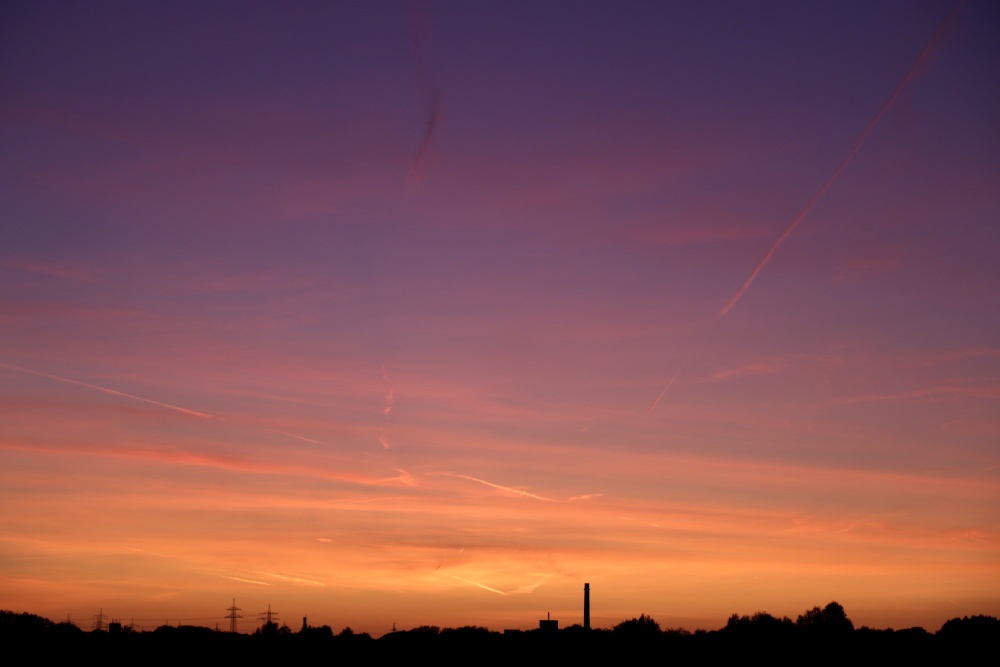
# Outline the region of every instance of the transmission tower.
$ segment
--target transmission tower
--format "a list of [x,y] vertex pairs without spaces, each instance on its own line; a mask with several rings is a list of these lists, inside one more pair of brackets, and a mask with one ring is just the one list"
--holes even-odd
[[94,615],[94,629],[99,631],[104,630],[104,620],[108,617],[103,614],[103,608],[101,608],[99,614]]
[[269,603],[267,612],[259,612],[260,620],[266,620],[264,628],[270,628],[277,626],[273,621],[280,620],[278,616],[278,612],[272,612],[270,604]]
[[230,619],[230,633],[237,633],[237,619],[244,617],[236,612],[238,612],[242,609],[235,606],[235,600],[233,597],[232,606],[226,610],[231,613],[224,618]]

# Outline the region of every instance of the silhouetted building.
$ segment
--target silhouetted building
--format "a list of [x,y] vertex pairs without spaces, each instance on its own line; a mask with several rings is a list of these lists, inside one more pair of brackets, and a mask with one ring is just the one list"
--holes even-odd
[[539,620],[539,629],[546,631],[557,631],[559,626],[558,625],[558,620],[551,620],[551,614],[547,612],[547,619]]

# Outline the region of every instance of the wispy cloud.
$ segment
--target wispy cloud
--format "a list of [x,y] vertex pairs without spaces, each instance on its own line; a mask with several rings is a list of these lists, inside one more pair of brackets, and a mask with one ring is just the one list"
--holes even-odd
[[379,479],[374,483],[385,484],[401,484],[401,485],[414,487],[418,485],[416,478],[404,469],[397,469],[398,475],[396,476]]
[[413,486],[416,482],[408,472],[400,470],[397,476],[378,478],[347,471],[336,471],[316,466],[278,463],[241,457],[217,455],[180,449],[136,448],[95,445],[84,445],[73,447],[49,447],[0,441],[0,448],[50,453],[58,453],[156,461],[173,464],[215,468],[245,472],[318,478],[369,485],[396,485]]
[[773,373],[777,370],[773,365],[763,362],[754,362],[737,368],[718,371],[712,374],[712,379],[720,380],[737,377],[769,373]]
[[385,404],[383,410],[383,414],[388,417],[392,411],[394,400],[394,389],[390,387],[386,392],[385,399]]
[[40,275],[84,282],[96,282],[100,280],[94,270],[90,267],[72,263],[62,263],[42,261],[27,259],[7,259],[4,264],[13,268]]
[[902,264],[900,259],[893,257],[886,257],[882,258],[862,259],[853,259],[841,263],[837,274],[834,280],[837,282],[843,282],[865,276],[893,271],[899,268]]
[[902,392],[882,394],[873,394],[837,399],[830,402],[831,405],[842,405],[873,402],[928,398],[938,396],[958,396],[996,400],[1000,399],[1000,387],[994,386],[982,386],[978,387],[964,386],[948,386]]
[[263,572],[254,572],[253,574],[261,575],[272,578],[291,583],[322,587],[326,585],[322,582],[307,578],[290,576],[277,573]]

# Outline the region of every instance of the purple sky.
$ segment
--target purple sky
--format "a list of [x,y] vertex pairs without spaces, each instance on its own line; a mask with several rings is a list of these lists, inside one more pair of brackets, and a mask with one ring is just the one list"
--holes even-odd
[[[6,3],[0,14],[2,244],[0,251],[0,598],[15,609],[87,618],[102,606],[114,616],[221,618],[231,598],[373,633],[420,624],[530,627],[547,609],[574,623],[582,581],[595,587],[595,626],[650,612],[664,625],[717,626],[732,612],[790,614],[837,599],[857,624],[936,627],[954,615],[1000,612],[998,437],[1000,433],[1000,103],[997,5],[973,0],[956,10],[952,2],[482,2]],[[729,313],[718,315],[808,201],[829,181],[915,62],[917,67],[845,168],[781,245]]]

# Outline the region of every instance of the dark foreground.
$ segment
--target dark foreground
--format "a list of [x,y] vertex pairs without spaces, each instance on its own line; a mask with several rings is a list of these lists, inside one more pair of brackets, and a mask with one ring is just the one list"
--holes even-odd
[[148,632],[136,632],[116,624],[107,630],[85,632],[67,623],[56,623],[34,615],[0,611],[0,639],[10,655],[32,663],[50,664],[57,660],[92,657],[106,664],[202,664],[246,660],[250,664],[324,664],[415,659],[442,664],[567,664],[675,663],[682,664],[755,660],[772,664],[868,664],[913,660],[919,663],[939,661],[951,664],[977,662],[995,653],[1000,637],[1000,620],[986,615],[952,619],[933,635],[921,628],[898,630],[854,629],[844,614],[827,623],[822,617],[824,610],[816,609],[815,623],[778,619],[762,612],[750,617],[733,615],[724,629],[713,631],[662,630],[647,616],[622,622],[613,629],[587,631],[577,625],[563,630],[499,633],[476,627],[445,629],[426,627],[390,633],[377,639],[345,629],[336,636],[329,627],[307,627],[297,632],[272,624],[249,634],[232,634],[195,626],[164,626]]

